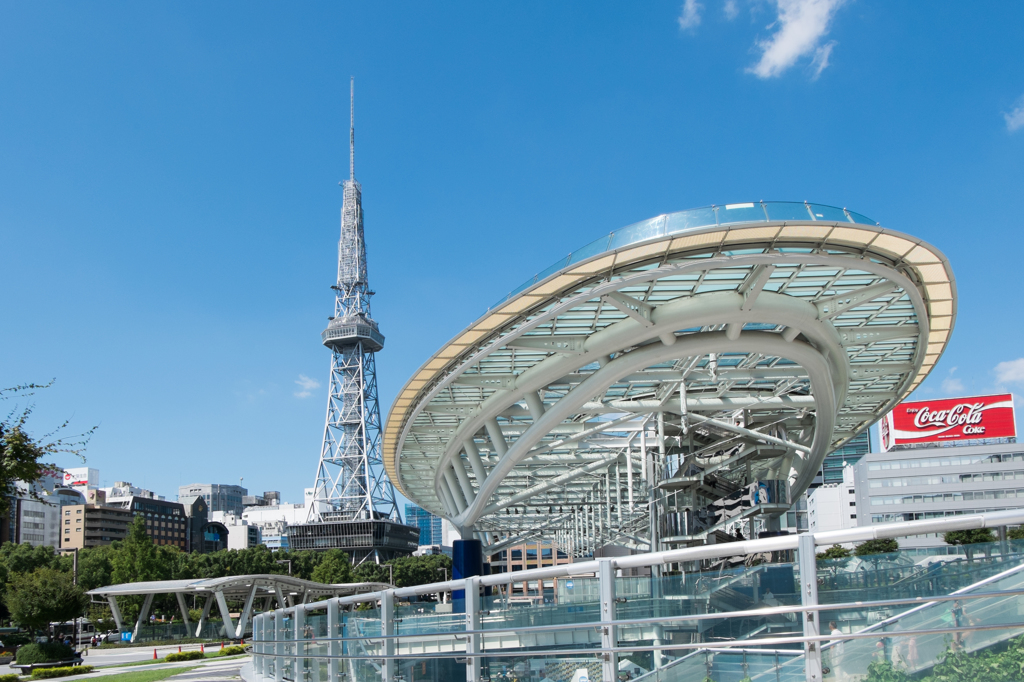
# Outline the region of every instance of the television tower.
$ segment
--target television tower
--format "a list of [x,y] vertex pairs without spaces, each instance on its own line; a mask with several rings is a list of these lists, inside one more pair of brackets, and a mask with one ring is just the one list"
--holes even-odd
[[340,184],[343,190],[337,278],[334,314],[322,335],[322,341],[332,352],[326,420],[319,464],[306,524],[375,519],[393,519],[401,522],[393,486],[384,472],[380,449],[381,427],[375,367],[375,353],[383,348],[384,339],[370,313],[370,299],[374,292],[369,288],[361,200],[361,187],[354,174],[354,77],[350,85],[350,178]]

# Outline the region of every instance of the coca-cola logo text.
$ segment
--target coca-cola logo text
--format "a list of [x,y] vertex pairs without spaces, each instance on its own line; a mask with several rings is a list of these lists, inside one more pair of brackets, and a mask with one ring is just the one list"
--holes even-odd
[[984,403],[961,403],[949,409],[932,411],[927,405],[916,411],[914,418],[914,427],[921,429],[932,427],[946,427],[965,426],[964,433],[969,434],[979,434],[984,433],[984,427],[976,426],[982,423]]

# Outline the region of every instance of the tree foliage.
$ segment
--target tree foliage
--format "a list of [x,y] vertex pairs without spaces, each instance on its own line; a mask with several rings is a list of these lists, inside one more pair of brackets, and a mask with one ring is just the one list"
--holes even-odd
[[996,538],[991,529],[985,528],[981,529],[976,529],[955,531],[951,531],[944,533],[943,538],[946,543],[952,545],[965,545],[995,542]]
[[46,628],[51,622],[62,622],[71,620],[84,614],[89,602],[88,598],[80,587],[74,584],[73,577],[56,569],[38,568],[30,573],[17,573],[10,582],[4,598],[12,619],[21,626],[36,629]]
[[859,545],[855,548],[854,553],[857,557],[861,557],[873,555],[893,553],[899,551],[899,547],[898,542],[894,539],[879,539],[869,540]]
[[349,556],[339,549],[331,549],[324,552],[316,568],[312,571],[311,578],[314,582],[329,584],[348,583],[354,581]]
[[912,678],[904,670],[888,661],[875,661],[868,666],[865,682],[909,682],[913,679],[919,682],[1018,682],[1024,669],[1024,635],[1010,641],[1005,650],[986,649],[971,653],[951,648],[946,650],[932,670],[930,675]]
[[[968,561],[973,561],[975,548],[972,546],[977,544],[992,543],[997,541],[991,529],[985,528],[983,529],[974,529],[958,531],[951,531],[944,534],[943,539],[948,544],[956,546],[964,546]],[[983,547],[982,551],[984,554],[985,550]]]
[[846,559],[852,556],[852,551],[837,544],[830,547],[823,552],[816,555],[817,561]]
[[[57,470],[56,466],[43,460],[59,455],[72,455],[84,460],[82,453],[96,427],[76,436],[62,435],[70,423],[65,422],[40,438],[34,438],[28,433],[27,422],[32,413],[32,404],[24,407],[14,407],[0,421],[0,517],[9,513],[10,498],[18,494],[18,483],[26,484],[28,490],[22,493],[35,497],[37,494],[32,485]],[[36,390],[50,387],[51,383],[43,385],[29,384],[0,389],[0,402],[22,398],[30,398]]]
[[[426,555],[418,557],[402,557],[395,559],[390,562],[393,567],[394,577],[394,582],[397,587],[407,587],[444,581],[446,572],[438,569],[447,569],[447,576],[451,577],[451,559],[444,555]],[[389,579],[389,569],[384,565],[365,562],[355,569],[355,579],[360,582],[376,582],[387,583]]]

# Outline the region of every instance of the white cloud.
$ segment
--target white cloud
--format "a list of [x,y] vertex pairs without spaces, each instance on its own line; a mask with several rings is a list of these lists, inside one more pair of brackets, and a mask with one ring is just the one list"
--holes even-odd
[[739,8],[736,0],[727,0],[724,4],[723,11],[725,16],[728,21],[734,20],[739,15]]
[[800,58],[814,52],[813,62],[816,69],[815,78],[826,68],[835,40],[821,47],[820,40],[828,33],[834,13],[846,0],[775,0],[779,18],[768,27],[778,26],[776,31],[769,39],[756,43],[762,52],[760,60],[747,70],[761,78],[777,77],[796,63]]
[[943,393],[954,395],[957,394],[961,394],[966,390],[961,380],[957,378],[950,377],[943,380],[941,387]]
[[995,369],[998,383],[1002,384],[1009,383],[1024,383],[1024,358],[1020,358],[1015,360],[1001,362],[996,365]]
[[949,396],[963,393],[965,388],[961,380],[953,377],[958,368],[959,367],[955,366],[949,370],[947,378],[942,381],[941,388],[942,392]]
[[1008,113],[1004,113],[1004,117],[1008,131],[1013,132],[1024,127],[1024,95],[1017,102],[1013,110]]
[[817,79],[825,68],[827,68],[832,50],[837,43],[836,41],[831,41],[826,44],[816,49],[815,54],[812,60],[812,68],[814,72],[812,79]]
[[312,396],[312,390],[316,389],[320,387],[320,383],[316,380],[301,374],[300,374],[298,379],[294,382],[301,388],[294,393],[295,397],[302,398],[306,398]]
[[701,23],[701,15],[704,5],[696,0],[685,0],[685,1],[678,19],[679,26],[681,30],[687,30],[695,28]]

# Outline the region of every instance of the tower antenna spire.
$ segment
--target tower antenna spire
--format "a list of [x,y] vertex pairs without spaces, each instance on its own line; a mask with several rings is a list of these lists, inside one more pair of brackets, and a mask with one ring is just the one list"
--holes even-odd
[[355,181],[354,172],[354,76],[350,78],[350,180]]

